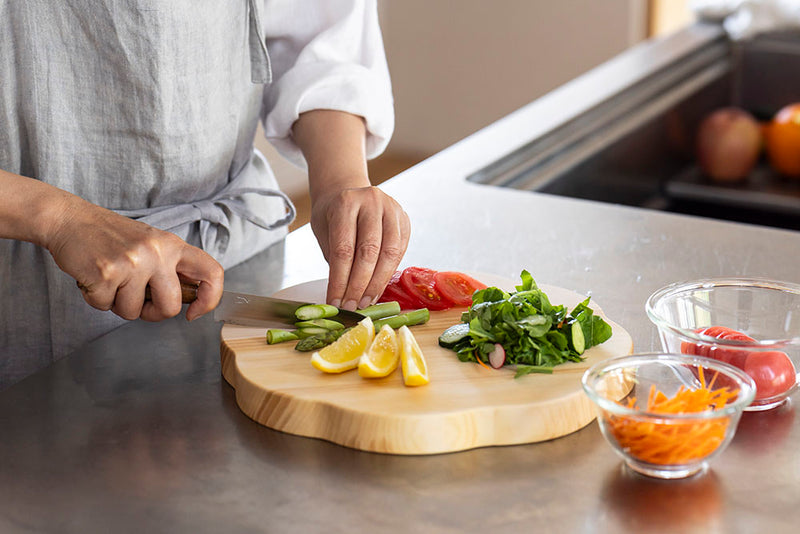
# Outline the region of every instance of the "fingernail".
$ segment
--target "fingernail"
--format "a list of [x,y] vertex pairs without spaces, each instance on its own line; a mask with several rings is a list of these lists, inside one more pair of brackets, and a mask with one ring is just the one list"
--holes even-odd
[[333,299],[330,304],[335,307],[340,307],[341,301],[341,299]]
[[343,309],[351,311],[355,311],[357,306],[357,304],[355,300],[346,300],[342,306],[342,310]]
[[358,307],[363,309],[371,305],[373,298],[368,296],[363,296],[359,303]]

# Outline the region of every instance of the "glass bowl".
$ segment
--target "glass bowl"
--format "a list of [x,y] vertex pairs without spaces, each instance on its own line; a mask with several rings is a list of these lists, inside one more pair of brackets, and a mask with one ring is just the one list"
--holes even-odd
[[755,398],[755,384],[747,374],[734,366],[709,358],[688,355],[655,353],[613,358],[597,364],[586,371],[582,379],[583,389],[596,406],[600,429],[606,439],[632,470],[648,476],[665,479],[683,478],[705,471],[711,458],[723,451],[733,437],[743,409]]
[[797,387],[800,362],[800,285],[757,278],[725,278],[700,280],[673,284],[658,290],[649,297],[646,304],[647,316],[657,326],[664,352],[692,354],[714,358],[742,369],[754,379],[757,389],[755,400],[746,410],[751,411],[765,410],[781,405]]

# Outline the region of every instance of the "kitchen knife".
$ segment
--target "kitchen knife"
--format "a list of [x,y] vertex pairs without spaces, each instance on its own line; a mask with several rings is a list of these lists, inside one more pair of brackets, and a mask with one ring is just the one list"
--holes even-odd
[[[224,291],[221,300],[214,312],[214,320],[246,326],[281,327],[293,326],[298,320],[294,312],[300,307],[312,303],[275,298],[228,291]],[[339,309],[338,314],[332,318],[348,327],[356,324],[366,317],[358,312]],[[183,303],[191,303],[196,299],[198,286],[190,283],[181,282],[181,294]],[[150,289],[148,285],[145,291],[145,299],[150,301]]]

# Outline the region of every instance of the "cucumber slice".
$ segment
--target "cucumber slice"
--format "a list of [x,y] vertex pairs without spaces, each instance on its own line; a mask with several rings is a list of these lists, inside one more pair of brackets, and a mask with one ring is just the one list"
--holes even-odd
[[460,341],[469,335],[469,323],[460,323],[447,328],[438,338],[439,345],[445,348],[452,348]]
[[570,343],[577,354],[580,355],[585,351],[585,338],[582,327],[579,321],[575,320],[570,325]]

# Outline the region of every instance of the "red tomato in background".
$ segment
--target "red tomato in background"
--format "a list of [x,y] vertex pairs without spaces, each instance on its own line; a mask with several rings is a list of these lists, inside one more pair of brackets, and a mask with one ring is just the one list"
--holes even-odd
[[452,307],[453,303],[447,299],[435,289],[435,276],[437,271],[431,269],[418,267],[409,267],[404,269],[400,277],[400,284],[404,291],[411,297],[421,302],[423,306],[431,310],[443,310]]
[[472,305],[472,295],[477,290],[486,288],[486,285],[463,273],[446,271],[444,272],[437,272],[434,276],[434,284],[435,290],[448,300],[457,306],[468,307]]
[[754,379],[757,387],[756,400],[766,399],[780,394],[790,389],[796,383],[796,372],[792,362],[786,353],[778,351],[767,351],[763,352],[754,352],[748,355],[743,370]]
[[422,303],[411,297],[404,291],[400,283],[401,272],[397,271],[391,278],[389,283],[381,296],[378,300],[378,302],[388,302],[397,301],[402,310],[410,310],[424,307]]
[[[788,390],[796,383],[796,371],[792,362],[786,353],[778,351],[751,351],[720,347],[702,343],[681,342],[681,353],[710,357],[732,365],[743,370],[754,379],[757,390],[755,399],[760,400],[772,397]],[[726,327],[713,326],[696,330],[697,333],[725,340],[732,340],[746,342],[755,342],[756,340],[740,332]]]

